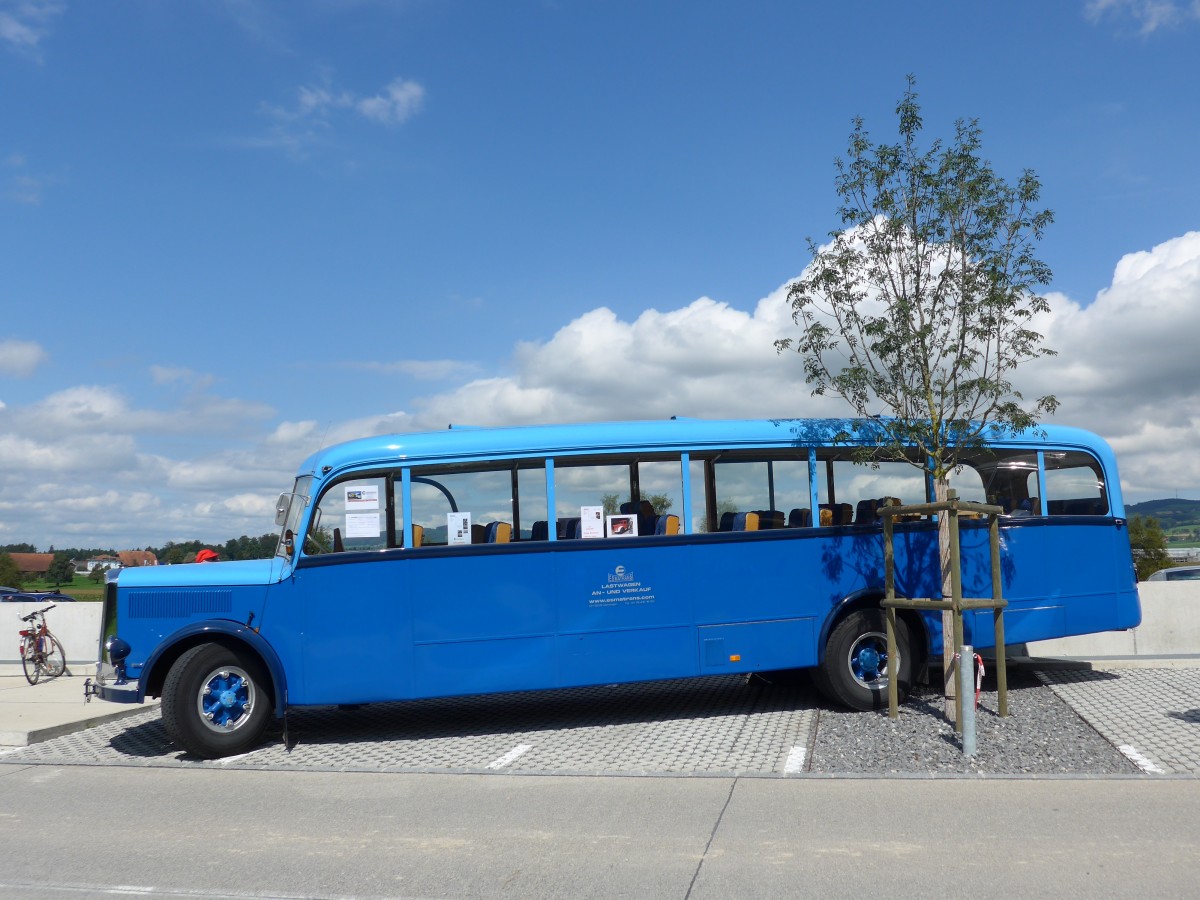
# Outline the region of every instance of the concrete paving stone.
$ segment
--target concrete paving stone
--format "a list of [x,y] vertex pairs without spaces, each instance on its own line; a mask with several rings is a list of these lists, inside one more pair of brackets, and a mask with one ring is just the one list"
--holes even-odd
[[1048,670],[1039,672],[1039,678],[1114,746],[1131,746],[1169,773],[1200,775],[1195,753],[1200,743],[1200,731],[1194,726],[1200,719],[1200,669],[1100,669],[1087,670]]
[[[140,765],[364,771],[625,773],[630,774],[777,774],[792,745],[809,743],[814,720],[812,696],[801,688],[737,676],[708,678],[544,692],[378,704],[347,711],[330,707],[294,709],[287,718],[290,753],[279,736],[253,751],[228,760],[201,761],[182,753],[168,742],[157,710],[139,710],[129,718],[33,745],[4,751],[0,761],[87,765]],[[494,769],[488,769],[523,744],[530,749]]]

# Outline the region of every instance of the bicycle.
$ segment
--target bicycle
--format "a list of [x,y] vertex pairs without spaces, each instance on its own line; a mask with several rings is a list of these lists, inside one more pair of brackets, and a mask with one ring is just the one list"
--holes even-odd
[[20,630],[21,644],[20,649],[25,677],[31,685],[36,684],[44,672],[50,679],[62,675],[66,668],[65,653],[60,642],[50,631],[45,620],[45,613],[54,608],[54,604],[20,617],[23,622],[29,623],[29,628]]

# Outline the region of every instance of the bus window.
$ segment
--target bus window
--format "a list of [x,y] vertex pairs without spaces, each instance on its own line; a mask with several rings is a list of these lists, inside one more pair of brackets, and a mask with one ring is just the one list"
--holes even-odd
[[[512,542],[518,501],[514,495],[514,465],[510,462],[501,467],[482,469],[415,469],[412,474],[410,494],[413,525],[422,528],[422,547]],[[535,514],[545,507],[544,472],[538,469],[529,471],[533,475],[525,483],[536,486],[537,475],[541,475],[540,506],[535,492],[531,497],[531,510]]]
[[[542,461],[522,465],[517,470],[518,500],[513,522],[514,538],[518,540],[547,539],[548,514],[546,471]],[[535,527],[538,533],[534,535]]]
[[[977,477],[982,484],[987,503],[1002,507],[1006,514],[1017,516],[1041,515],[1038,481],[1038,467],[1036,453],[1024,451],[1002,451],[984,450],[965,459],[962,471],[951,476],[950,486],[958,489],[960,484],[970,484],[972,477]],[[976,499],[972,491],[959,492],[966,499]],[[974,476],[969,475],[970,470],[974,472]]]
[[303,554],[309,556],[330,553],[379,550],[387,547],[387,508],[389,495],[385,476],[338,481],[322,493],[303,545]]
[[879,524],[877,507],[885,502],[913,505],[926,503],[926,481],[923,469],[910,463],[898,461],[882,461],[873,464],[856,462],[840,451],[818,453],[817,489],[821,525]]
[[[787,527],[792,511],[811,507],[809,485],[807,451],[802,451],[803,455],[789,454],[769,457],[729,454],[718,457],[713,464],[713,478],[716,496],[716,530],[729,530],[734,527],[738,513],[754,513],[752,531]],[[693,497],[694,509],[697,500]]]
[[1044,453],[1046,494],[1046,512],[1050,515],[1104,515],[1109,513],[1103,475],[1098,462],[1088,454],[1076,451],[1052,451]]
[[[682,471],[680,458],[642,458],[616,461],[609,457],[593,462],[559,460],[555,467],[555,498],[558,540],[606,535],[607,517],[624,513],[637,517],[637,536],[679,534],[683,532],[681,525],[682,493]],[[591,516],[599,515],[600,519],[589,529],[584,529],[583,518],[585,511]],[[623,530],[633,527],[630,520],[621,523]]]

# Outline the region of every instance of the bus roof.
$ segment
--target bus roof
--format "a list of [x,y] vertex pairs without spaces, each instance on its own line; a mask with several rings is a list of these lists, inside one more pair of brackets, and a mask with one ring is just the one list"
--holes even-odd
[[[313,475],[319,480],[342,471],[408,463],[415,464],[481,461],[495,458],[556,457],[620,451],[648,453],[782,447],[830,446],[837,436],[850,431],[850,419],[802,419],[714,420],[677,418],[668,420],[587,423],[485,428],[451,426],[445,431],[379,435],[352,440],[322,449],[308,458],[300,467],[299,475]],[[1091,450],[1111,474],[1115,472],[1115,459],[1105,440],[1085,430],[1057,425],[1040,425],[1037,433],[997,436],[987,442],[996,447],[1043,449],[1055,447]],[[857,442],[852,440],[840,442],[848,446]]]

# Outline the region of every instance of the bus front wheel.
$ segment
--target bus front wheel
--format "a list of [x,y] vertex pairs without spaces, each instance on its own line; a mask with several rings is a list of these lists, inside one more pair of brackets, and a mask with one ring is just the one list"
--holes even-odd
[[[823,694],[830,700],[858,710],[880,709],[887,705],[888,659],[885,612],[879,609],[863,609],[846,616],[833,629],[826,644],[824,658],[816,673],[817,684]],[[904,621],[897,618],[895,635],[898,654],[898,695],[901,702],[907,696],[912,680],[912,656],[908,629]]]
[[170,739],[191,754],[204,758],[215,758],[246,752],[258,743],[267,725],[271,706],[269,680],[260,661],[248,652],[235,650],[220,644],[208,643],[187,650],[172,666],[165,681],[162,697],[162,721]]

